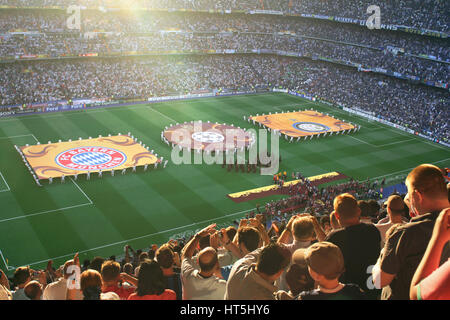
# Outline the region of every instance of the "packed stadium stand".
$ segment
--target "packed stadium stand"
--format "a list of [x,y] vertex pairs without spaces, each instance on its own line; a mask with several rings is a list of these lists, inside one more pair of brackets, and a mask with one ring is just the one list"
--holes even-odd
[[[380,1],[382,28],[370,31],[364,24],[370,15],[365,11],[374,1],[312,0],[303,1],[245,0],[139,0],[130,8],[127,1],[91,0],[0,0],[0,112],[31,113],[58,102],[98,98],[107,103],[146,101],[150,98],[172,96],[196,92],[261,92],[279,89],[302,93],[338,106],[352,108],[409,129],[436,142],[450,143],[450,97],[449,93],[450,65],[449,25],[450,3],[444,0]],[[176,300],[244,299],[450,299],[448,287],[448,250],[443,248],[449,237],[448,173],[430,165],[417,167],[409,173],[407,186],[402,185],[403,194],[394,193],[380,202],[380,189],[385,182],[359,182],[352,179],[344,184],[319,189],[299,172],[288,173],[301,181],[301,187],[287,189],[285,199],[264,204],[226,228],[211,226],[138,251],[126,245],[124,253],[83,262],[76,256],[61,266],[48,265],[44,270],[19,267],[9,279],[2,271],[0,283],[0,299],[89,300],[165,299]],[[72,265],[81,267],[81,290],[68,286],[71,274],[67,268]],[[74,4],[82,7],[78,29],[66,9]],[[441,266],[428,253],[437,247],[443,252]],[[370,289],[365,280],[372,275],[375,283]],[[368,265],[377,266],[372,273],[366,274]],[[404,253],[394,250],[394,246],[404,246]],[[405,258],[409,254],[420,257],[412,261]],[[414,190],[421,193],[420,197],[413,196]],[[331,267],[320,266],[325,260]],[[417,238],[417,247],[410,244]]]

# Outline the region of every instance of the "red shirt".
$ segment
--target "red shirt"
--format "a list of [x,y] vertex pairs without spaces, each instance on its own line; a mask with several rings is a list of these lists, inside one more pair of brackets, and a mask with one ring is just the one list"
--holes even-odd
[[176,293],[172,290],[168,289],[164,289],[166,290],[160,295],[150,295],[138,296],[137,293],[135,293],[131,294],[128,298],[128,300],[176,300]]
[[449,287],[450,281],[450,258],[442,265],[431,274],[420,282],[420,299],[425,300],[450,300],[450,291]]
[[117,294],[120,298],[122,300],[127,300],[130,295],[135,292],[135,288],[131,287],[126,287],[120,286],[114,285],[116,286],[109,286],[102,289],[103,294],[104,293],[109,292],[113,292]]

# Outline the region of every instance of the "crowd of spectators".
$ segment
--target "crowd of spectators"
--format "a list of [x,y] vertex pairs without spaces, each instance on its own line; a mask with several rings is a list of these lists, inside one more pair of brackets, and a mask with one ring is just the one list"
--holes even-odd
[[300,35],[353,43],[369,46],[376,48],[391,46],[401,48],[410,53],[432,55],[442,60],[449,59],[449,49],[444,39],[386,30],[370,30],[363,26],[309,18],[282,16],[237,14],[228,15],[207,13],[183,12],[147,12],[131,15],[120,12],[83,11],[80,16],[80,29],[69,29],[68,19],[70,15],[64,11],[51,11],[5,10],[0,12],[0,32],[8,32],[22,30],[46,33],[73,33],[99,31],[125,34],[130,33],[150,33],[164,31],[207,32],[238,32],[267,33],[288,32]]
[[[293,0],[287,1],[265,0],[220,0],[216,1],[206,0],[140,0],[133,3],[135,8],[162,9],[218,10],[222,11],[231,10],[249,11],[254,10],[273,10],[290,14],[314,14],[357,19],[366,21],[370,14],[366,12],[368,7],[374,4],[371,0],[350,1],[338,0]],[[449,27],[447,21],[449,6],[448,2],[444,0],[401,0],[397,1],[382,1],[377,4],[380,8],[382,23],[387,24],[408,26],[425,29],[447,32]],[[75,4],[85,7],[96,8],[130,8],[129,0],[79,0],[75,1],[71,0],[0,0],[0,5],[4,5],[20,7],[44,7],[59,6],[65,8]]]
[[[305,209],[307,212],[318,215],[326,215],[333,211],[333,201],[336,196],[340,194],[349,192],[353,194],[357,200],[369,199],[376,203],[379,198],[379,194],[377,191],[378,182],[358,182],[351,178],[348,182],[329,186],[322,188],[318,188],[299,172],[295,172],[292,176],[300,182],[296,184],[288,186],[282,186],[285,184],[281,182],[281,193],[290,196],[281,200],[269,202],[265,204],[264,211],[257,207],[257,213],[269,218],[274,217],[281,219],[285,218],[287,214],[299,207]],[[254,212],[249,214],[250,217]]]
[[120,58],[108,59],[32,62],[6,64],[0,65],[0,105],[25,104],[82,98],[101,98],[113,100],[119,98],[138,98],[144,100],[153,96],[162,96],[174,94],[183,94],[197,90],[218,90],[222,88],[236,89],[258,87],[282,87],[319,97],[332,103],[352,108],[356,107],[378,117],[444,141],[450,141],[448,126],[449,110],[449,97],[446,91],[373,73],[359,72],[355,69],[334,64],[304,59],[250,54],[248,55],[213,55],[153,57],[124,59]]
[[360,65],[366,68],[380,68],[386,70],[433,81],[448,83],[449,77],[449,64],[417,57],[393,54],[390,50],[382,50],[325,41],[321,40],[283,35],[249,34],[224,34],[220,33],[212,34],[172,33],[156,33],[144,35],[109,35],[92,38],[86,38],[78,36],[49,35],[13,36],[5,37],[0,47],[0,55],[4,57],[29,56],[35,56],[44,55],[48,57],[59,58],[67,56],[80,56],[88,54],[93,54],[105,56],[118,55],[167,53],[172,51],[189,52],[227,52],[231,50],[245,53],[270,51],[274,52],[278,51],[291,52],[310,57],[322,57]]
[[[103,13],[91,12],[83,13],[81,30],[69,30],[67,24],[68,15],[64,12],[6,12],[0,13],[0,30],[4,31],[0,45],[0,56],[6,58],[38,56],[53,57],[77,56],[89,54],[108,55],[126,55],[139,53],[143,54],[173,51],[203,51],[207,50],[251,52],[268,50],[273,51],[279,50],[293,52],[308,56],[319,56],[359,64],[367,68],[378,68],[431,81],[448,82],[449,64],[442,61],[449,61],[450,52],[446,39],[427,37],[400,32],[377,30],[373,31],[360,26],[310,19],[269,16],[206,14],[208,13],[168,13],[160,14],[144,13],[136,17],[119,13]],[[440,61],[426,59],[417,55],[432,57]],[[23,36],[22,31],[32,32]]]
[[392,194],[382,206],[372,206],[369,201],[358,201],[354,191],[339,193],[359,186],[353,182],[337,189],[333,199],[332,212],[324,214],[297,211],[284,218],[284,224],[268,221],[268,215],[255,213],[239,221],[237,225],[219,229],[215,223],[205,227],[188,239],[171,239],[165,244],[153,245],[147,250],[135,250],[127,244],[124,257],[96,258],[81,263],[78,254],[56,269],[50,260],[45,270],[34,270],[29,267],[18,267],[10,279],[1,271],[0,277],[0,298],[8,300],[243,300],[371,300],[450,299],[448,287],[450,262],[450,209],[448,181],[448,172],[432,165],[424,164],[413,169],[406,178],[408,193],[404,195]]
[[[430,165],[422,165],[411,171],[406,180],[408,195],[392,195],[383,207],[378,206],[375,184],[353,182],[319,189],[298,173],[301,184],[284,190],[288,198],[267,204],[227,228],[219,228],[214,223],[187,239],[172,239],[167,243],[136,251],[126,245],[124,257],[96,258],[80,263],[78,254],[56,269],[50,260],[46,270],[19,267],[10,280],[2,271],[0,277],[0,298],[18,300],[115,300],[300,299],[450,299],[448,290],[450,229],[448,187],[440,169]],[[106,12],[84,12],[82,31],[106,31],[90,38],[76,31],[67,31],[65,15],[60,12],[39,12],[5,11],[0,13],[0,56],[45,55],[56,57],[94,53],[108,55],[144,52],[231,50],[250,52],[277,50],[301,53],[313,59],[304,59],[255,54],[167,56],[7,63],[0,66],[0,105],[25,104],[82,98],[100,98],[112,100],[120,98],[146,99],[150,97],[226,88],[281,87],[301,91],[339,105],[358,108],[376,116],[444,141],[449,141],[448,120],[450,116],[448,91],[438,89],[334,64],[314,61],[319,56],[386,69],[431,80],[448,82],[448,64],[393,53],[387,46],[404,48],[406,53],[433,55],[441,60],[448,60],[449,49],[444,40],[386,31],[369,31],[359,26],[294,18],[238,15],[179,14],[143,15],[137,20]],[[308,13],[365,19],[370,0],[348,1],[199,0],[144,0],[135,2],[147,8],[167,8],[252,10],[256,9],[277,10],[293,14]],[[383,24],[399,24],[448,32],[448,2],[443,0],[401,1],[380,3]],[[0,0],[0,5],[25,6],[73,5],[73,0]],[[97,0],[78,0],[77,4],[91,6],[121,6],[121,1]],[[39,32],[24,35],[18,29]],[[163,32],[178,28],[186,32]],[[274,35],[288,31],[297,35]],[[310,37],[324,38],[332,41],[317,40]],[[333,42],[350,42],[354,45]]]

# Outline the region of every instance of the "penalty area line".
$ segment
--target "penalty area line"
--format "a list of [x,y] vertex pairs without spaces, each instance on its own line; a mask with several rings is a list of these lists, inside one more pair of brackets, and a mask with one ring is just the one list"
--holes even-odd
[[174,122],[175,123],[177,123],[177,121],[162,113],[156,110],[151,106],[147,106],[147,108],[161,115],[167,119],[168,119]]
[[8,271],[15,270],[16,268],[12,266],[9,266],[4,256],[2,251],[0,249],[0,255],[2,259],[4,264]]
[[7,188],[7,190],[0,190],[0,192],[6,192],[11,191],[11,190],[6,180],[1,172],[0,171],[0,176],[1,176]]
[[10,221],[22,219],[32,217],[59,211],[64,211],[75,208],[92,205],[92,203],[83,203],[85,204],[81,204],[67,207],[50,210],[45,211],[36,213],[9,218],[4,219],[0,220],[0,223],[8,222]]

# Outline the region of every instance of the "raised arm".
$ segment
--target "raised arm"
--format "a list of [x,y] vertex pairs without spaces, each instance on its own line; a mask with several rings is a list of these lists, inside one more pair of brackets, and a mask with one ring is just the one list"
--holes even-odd
[[126,273],[120,273],[120,277],[123,281],[127,282],[136,287],[137,287],[138,281],[138,279]]
[[185,246],[182,251],[182,255],[181,259],[182,261],[186,258],[191,259],[195,251],[197,245],[200,238],[209,234],[211,234],[216,226],[216,224],[211,224],[194,235],[194,236]]
[[0,285],[3,285],[6,289],[10,290],[10,285],[8,280],[4,272],[0,269]]
[[[79,259],[79,255],[77,252],[73,258],[74,264],[78,269],[79,270],[75,271],[74,270],[76,279],[74,280],[73,281],[71,276],[68,280],[66,295],[66,299],[69,300],[77,300],[77,296],[78,297],[81,290],[79,284],[80,286],[80,278],[81,268]],[[69,280],[71,281],[69,284]]]
[[410,297],[413,301],[418,299],[417,292],[421,281],[433,273],[439,266],[442,252],[446,243],[450,240],[450,207],[442,211],[435,223],[433,233],[425,253],[413,277],[410,288]]
[[292,226],[294,221],[297,217],[297,215],[293,215],[288,222],[288,223],[283,231],[277,241],[280,244],[289,244],[293,242],[292,230]]
[[317,220],[318,219],[314,216],[311,216],[311,220],[313,224],[315,233],[318,241],[325,241],[326,237],[326,235],[322,228]]
[[220,230],[220,232],[222,235],[220,241],[223,247],[232,253],[235,257],[239,258],[239,259],[243,257],[241,251],[237,245],[230,240],[227,233],[225,228],[224,228]]

